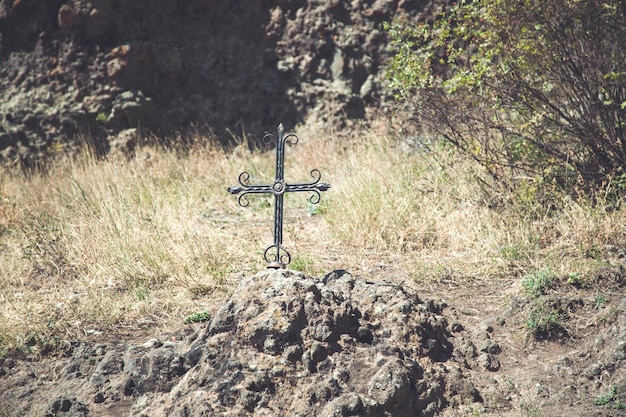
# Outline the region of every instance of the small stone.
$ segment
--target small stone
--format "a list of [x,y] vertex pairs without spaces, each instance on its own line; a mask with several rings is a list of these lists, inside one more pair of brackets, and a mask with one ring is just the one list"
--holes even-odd
[[71,30],[73,26],[74,22],[74,17],[75,13],[73,7],[67,4],[63,4],[60,8],[57,14],[57,21],[60,29],[65,30]]
[[455,333],[456,333],[460,332],[464,330],[464,327],[460,322],[456,321],[455,321],[450,324],[450,330]]
[[358,328],[357,333],[357,340],[362,343],[369,344],[371,344],[373,340],[373,335],[370,329],[366,327],[362,326]]
[[479,352],[484,352],[496,355],[500,353],[501,349],[499,344],[496,342],[490,339],[485,339],[481,344],[479,348]]
[[68,412],[70,409],[72,405],[72,401],[66,398],[60,398],[56,400],[55,400],[52,405],[52,410],[53,414],[56,414],[60,412]]
[[477,360],[480,366],[489,371],[494,372],[500,370],[500,363],[498,359],[495,355],[488,353],[484,353],[479,356]]
[[275,340],[270,336],[264,340],[263,345],[263,351],[268,353],[272,353],[276,352],[278,346],[277,345]]
[[326,358],[326,347],[323,343],[315,342],[314,342],[311,347],[309,351],[311,360],[316,363],[320,362]]
[[355,393],[347,393],[333,400],[324,407],[320,415],[320,417],[350,416],[357,415],[363,411],[363,402],[360,396]]
[[142,346],[143,347],[147,349],[156,348],[160,347],[162,344],[158,339],[154,338],[145,342]]
[[373,399],[379,404],[383,406],[406,407],[410,405],[411,386],[410,384],[407,370],[400,361],[391,361],[381,367],[368,383],[368,396]]
[[122,72],[127,65],[126,61],[125,61],[120,58],[114,58],[108,62],[107,61],[106,68],[108,77],[113,79],[119,77]]
[[102,386],[107,382],[109,381],[109,377],[108,379],[105,375],[98,373],[96,373],[91,376],[89,380],[94,386],[98,388]]
[[292,345],[284,349],[282,356],[288,361],[292,363],[294,363],[298,361],[302,358],[303,351],[301,346],[297,345]]
[[126,396],[130,396],[135,392],[136,386],[135,382],[132,378],[128,378],[124,384],[123,387],[123,394]]
[[251,413],[255,409],[261,398],[261,396],[259,393],[246,390],[241,391],[239,401],[243,408]]

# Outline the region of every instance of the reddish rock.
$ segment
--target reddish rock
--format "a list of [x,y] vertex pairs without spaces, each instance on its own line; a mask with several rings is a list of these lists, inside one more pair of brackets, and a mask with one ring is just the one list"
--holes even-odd
[[69,5],[65,4],[60,7],[57,16],[58,24],[60,29],[65,30],[71,30],[74,25],[74,20],[75,14],[74,9]]
[[126,61],[119,58],[115,58],[110,61],[106,65],[108,77],[112,79],[117,78],[122,72],[127,65]]

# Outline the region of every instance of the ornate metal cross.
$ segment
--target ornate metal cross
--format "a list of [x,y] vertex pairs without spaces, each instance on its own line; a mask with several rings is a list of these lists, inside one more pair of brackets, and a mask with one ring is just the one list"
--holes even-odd
[[291,261],[291,255],[282,245],[283,205],[283,197],[286,192],[299,192],[306,191],[314,193],[308,200],[313,204],[319,203],[321,198],[320,192],[326,191],[330,188],[329,184],[320,182],[321,174],[318,169],[311,170],[310,174],[314,181],[307,183],[289,184],[284,181],[284,154],[285,142],[294,145],[298,143],[298,137],[294,134],[284,135],[284,128],[281,122],[277,129],[278,137],[267,133],[262,140],[268,143],[272,140],[276,142],[276,174],[275,181],[268,185],[249,185],[250,174],[245,171],[240,174],[238,179],[240,186],[231,187],[227,190],[232,194],[239,194],[238,201],[241,207],[247,207],[249,203],[246,195],[255,193],[274,194],[275,198],[274,213],[274,244],[266,248],[264,256],[269,268],[277,269],[286,267]]

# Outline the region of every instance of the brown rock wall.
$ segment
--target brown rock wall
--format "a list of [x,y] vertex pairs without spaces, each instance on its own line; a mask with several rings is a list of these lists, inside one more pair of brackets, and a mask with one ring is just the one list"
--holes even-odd
[[226,131],[258,137],[282,121],[288,127],[312,118],[339,128],[349,126],[355,119],[366,119],[379,108],[383,94],[379,75],[388,52],[381,23],[399,14],[417,15],[429,1],[376,0],[342,1],[265,0],[135,0],[131,2],[118,0],[0,0],[0,137],[0,159],[5,162],[30,162],[47,157],[51,143],[71,148],[77,138],[88,138],[100,152],[108,152],[111,140],[121,131],[136,127],[141,134],[154,133],[162,137],[192,131],[211,132],[227,139]]

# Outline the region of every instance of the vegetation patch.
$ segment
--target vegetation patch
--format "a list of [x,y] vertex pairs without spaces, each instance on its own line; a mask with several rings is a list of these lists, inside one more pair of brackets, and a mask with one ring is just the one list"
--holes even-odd
[[527,317],[526,326],[535,339],[539,340],[560,338],[569,334],[564,324],[568,318],[568,311],[562,308],[561,301],[547,298],[541,298],[533,302]]
[[600,396],[595,399],[595,404],[599,406],[603,406],[610,409],[619,410],[626,410],[626,402],[622,401],[619,396],[617,392],[617,388],[614,384],[608,393]]
[[534,299],[546,294],[554,285],[556,277],[550,270],[540,270],[524,276],[521,283],[524,292],[529,296]]
[[545,210],[532,214],[543,216],[562,207],[560,195],[601,194],[612,199],[619,205],[625,190],[626,124],[626,51],[622,40],[626,34],[626,17],[621,0],[607,0],[593,5],[575,0],[566,0],[556,3],[537,0],[454,1],[450,7],[441,8],[435,19],[417,23],[400,18],[386,26],[396,52],[388,71],[391,87],[400,101],[411,108],[411,112],[428,132],[444,140],[478,162],[495,178],[507,184],[519,208],[526,211],[538,200]]
[[[237,285],[238,277],[265,268],[262,252],[272,240],[272,204],[252,210],[243,210],[226,190],[248,166],[254,181],[267,182],[275,169],[272,152],[251,151],[245,143],[228,154],[214,148],[204,138],[183,151],[149,147],[140,151],[151,157],[97,159],[87,152],[81,158],[61,161],[49,167],[46,174],[25,176],[17,171],[5,170],[0,177],[0,228],[5,231],[0,236],[0,305],[4,312],[0,323],[2,352],[55,352],[68,341],[112,334],[163,331],[186,320],[194,312],[214,312]],[[356,132],[352,141],[304,140],[288,154],[286,165],[295,182],[307,180],[308,171],[289,170],[289,166],[318,167],[333,187],[325,197],[321,210],[311,213],[307,196],[295,195],[286,200],[284,242],[294,257],[289,267],[316,276],[338,268],[371,275],[391,267],[416,284],[435,282],[461,283],[465,280],[489,280],[490,284],[520,278],[524,292],[536,302],[556,290],[557,275],[593,276],[611,260],[612,247],[623,247],[626,234],[626,215],[598,201],[569,200],[549,216],[530,215],[506,200],[499,189],[485,186],[494,182],[480,167],[443,143],[429,142],[413,151],[404,139],[386,125]],[[537,304],[528,320],[538,334],[553,330],[564,320],[566,309]],[[580,247],[597,248],[594,258],[581,257]],[[304,125],[298,133],[302,139],[316,136]],[[541,212],[540,201],[527,210]]]
[[206,322],[210,320],[211,319],[211,315],[208,311],[205,311],[201,312],[195,313],[187,317],[183,322],[185,324],[197,323]]

